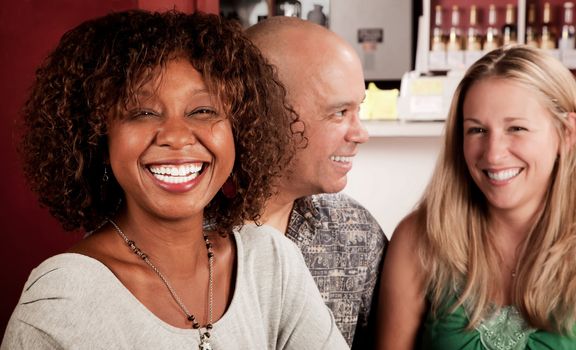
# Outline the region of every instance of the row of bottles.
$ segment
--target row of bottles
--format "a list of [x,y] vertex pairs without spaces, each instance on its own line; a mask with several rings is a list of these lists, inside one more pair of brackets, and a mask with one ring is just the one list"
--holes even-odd
[[[504,26],[498,28],[497,7],[492,3],[488,8],[487,22],[484,31],[478,24],[478,10],[475,4],[469,7],[468,28],[464,34],[460,24],[461,9],[456,5],[452,6],[448,32],[443,29],[443,9],[440,4],[435,7],[434,19],[431,38],[431,51],[489,51],[503,45],[518,43],[515,5],[511,4],[506,5]],[[536,20],[536,7],[534,3],[529,4],[527,16],[525,44],[546,49],[575,49],[575,30],[573,14],[574,6],[573,2],[564,2],[563,7],[563,14],[561,32],[557,35],[552,23],[550,2],[546,2],[543,6],[542,15],[542,23],[538,26]]]
[[528,9],[526,32],[526,44],[531,46],[538,47],[545,49],[554,49],[558,48],[564,50],[575,48],[575,31],[573,14],[574,6],[573,2],[565,2],[563,5],[563,17],[561,21],[562,25],[560,35],[556,35],[555,27],[553,24],[551,15],[552,11],[550,3],[547,2],[543,4],[541,31],[537,32],[536,15],[536,5],[533,3],[529,4]]
[[471,5],[469,11],[469,23],[466,34],[463,36],[460,24],[460,8],[456,5],[452,6],[450,27],[448,33],[444,33],[442,22],[442,6],[438,4],[435,8],[434,26],[432,30],[431,51],[457,51],[462,50],[475,51],[484,50],[489,51],[502,45],[517,43],[517,31],[515,10],[515,6],[511,4],[506,5],[506,12],[505,23],[501,30],[497,27],[497,17],[496,6],[493,4],[489,6],[487,26],[483,33],[478,24],[478,11],[476,5]]

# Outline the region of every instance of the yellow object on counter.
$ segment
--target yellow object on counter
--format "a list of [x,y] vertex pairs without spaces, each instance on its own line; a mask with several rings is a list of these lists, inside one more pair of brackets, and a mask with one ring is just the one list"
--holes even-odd
[[445,79],[441,77],[435,78],[428,78],[426,79],[420,79],[414,80],[410,86],[410,95],[415,96],[425,96],[436,95],[440,96],[443,95],[445,87]]
[[364,120],[383,120],[381,119],[392,120],[397,119],[397,101],[399,93],[398,89],[383,90],[378,88],[374,83],[369,83],[368,88],[366,91],[366,97],[360,109],[360,118]]

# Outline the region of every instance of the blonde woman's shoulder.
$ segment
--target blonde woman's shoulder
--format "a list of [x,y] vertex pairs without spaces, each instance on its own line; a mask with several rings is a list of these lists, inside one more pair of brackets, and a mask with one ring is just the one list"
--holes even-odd
[[379,298],[378,321],[379,332],[377,341],[378,349],[414,349],[416,337],[425,312],[425,293],[423,285],[423,273],[417,248],[418,230],[418,215],[410,214],[399,223],[392,236],[386,255],[382,273],[382,279]]
[[391,243],[394,241],[399,241],[402,243],[396,243],[397,245],[402,244],[411,243],[416,244],[418,238],[421,235],[419,221],[420,223],[418,212],[412,212],[401,220],[395,229],[392,236]]

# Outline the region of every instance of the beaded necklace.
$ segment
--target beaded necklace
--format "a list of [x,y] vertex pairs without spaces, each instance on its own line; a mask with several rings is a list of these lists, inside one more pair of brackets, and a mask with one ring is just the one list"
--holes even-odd
[[194,315],[190,313],[165,276],[160,271],[150,260],[147,254],[142,251],[135,243],[134,241],[129,239],[120,228],[113,220],[109,219],[109,221],[134,254],[141,258],[156,274],[167,288],[172,297],[186,316],[188,321],[191,321],[193,329],[198,329],[200,336],[199,350],[213,350],[209,341],[210,335],[210,331],[213,327],[212,322],[213,298],[213,266],[214,254],[212,250],[212,245],[205,232],[203,236],[208,253],[209,267],[209,279],[208,302],[208,323],[203,327],[200,326]]

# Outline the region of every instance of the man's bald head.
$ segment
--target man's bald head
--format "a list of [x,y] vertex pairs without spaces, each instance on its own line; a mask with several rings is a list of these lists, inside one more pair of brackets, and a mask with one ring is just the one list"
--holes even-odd
[[289,99],[301,116],[298,106],[309,96],[310,89],[323,89],[328,84],[336,84],[336,81],[326,81],[333,71],[346,70],[348,74],[362,80],[364,79],[360,60],[352,46],[335,33],[322,26],[309,21],[293,17],[281,16],[274,16],[248,28],[245,32],[250,39],[261,51],[266,58],[277,68],[280,79],[287,89]]
[[342,58],[352,61],[360,66],[360,62],[354,49],[344,40],[333,32],[315,23],[293,17],[275,16],[260,22],[246,30],[246,34],[270,62],[278,68],[280,78],[287,87],[289,91],[293,89],[293,80],[299,80],[303,77],[313,78],[325,64],[335,63]]
[[279,16],[274,16],[248,28],[246,34],[263,52],[268,53],[276,57],[284,53],[290,52],[297,47],[305,46],[308,47],[318,45],[318,40],[334,39],[341,40],[337,35],[325,28],[312,22],[293,17]]

